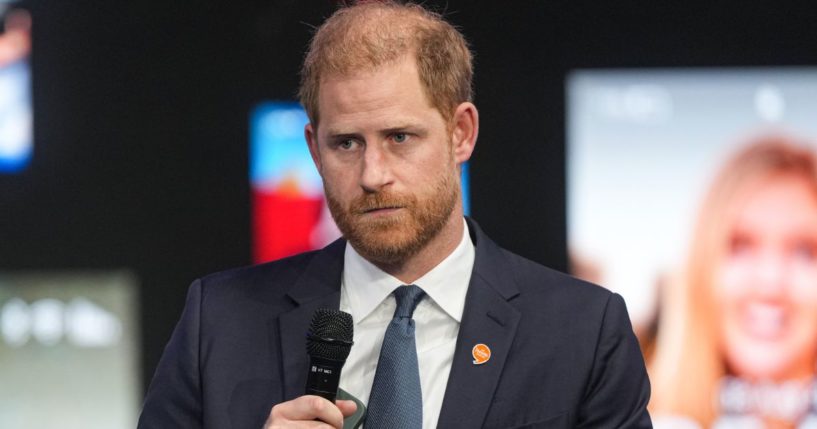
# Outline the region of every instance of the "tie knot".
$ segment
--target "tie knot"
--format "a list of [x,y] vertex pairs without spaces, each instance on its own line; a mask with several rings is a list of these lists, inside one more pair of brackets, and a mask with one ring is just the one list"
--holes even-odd
[[411,318],[416,307],[425,295],[425,292],[419,287],[415,285],[409,285],[407,286],[398,286],[393,292],[397,303],[397,307],[394,314],[394,318]]

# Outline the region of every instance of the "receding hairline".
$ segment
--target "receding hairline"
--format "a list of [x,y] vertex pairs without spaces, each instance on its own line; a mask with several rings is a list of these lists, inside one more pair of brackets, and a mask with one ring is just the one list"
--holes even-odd
[[303,64],[301,87],[299,93],[301,101],[314,124],[319,121],[319,110],[317,106],[320,88],[327,78],[354,74],[362,70],[374,70],[400,61],[408,56],[414,59],[426,98],[446,119],[450,120],[457,105],[463,102],[472,101],[472,54],[464,37],[456,27],[443,19],[440,14],[413,3],[375,2],[371,1],[339,9],[320,27],[313,38]]

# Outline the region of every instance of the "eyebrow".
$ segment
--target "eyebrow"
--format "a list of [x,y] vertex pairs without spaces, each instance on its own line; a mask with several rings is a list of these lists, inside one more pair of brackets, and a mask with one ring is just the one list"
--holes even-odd
[[391,127],[380,131],[384,134],[392,134],[400,132],[407,132],[405,131],[414,132],[422,132],[425,128],[421,126],[415,125],[404,125],[402,126]]
[[[392,126],[379,130],[378,133],[382,135],[387,135],[400,132],[411,132],[419,134],[425,133],[426,127],[417,124],[411,125],[407,123],[402,125]],[[332,139],[345,138],[359,138],[362,134],[354,132],[345,132],[339,129],[338,130],[328,129],[326,133],[327,137]]]
[[361,135],[358,133],[350,133],[338,132],[334,132],[330,130],[327,134],[327,138],[332,139],[352,139],[359,138]]

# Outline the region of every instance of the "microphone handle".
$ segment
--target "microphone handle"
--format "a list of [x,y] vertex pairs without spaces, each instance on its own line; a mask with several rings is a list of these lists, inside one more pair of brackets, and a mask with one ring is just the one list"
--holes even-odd
[[323,358],[315,356],[310,356],[309,372],[307,377],[306,390],[306,394],[321,396],[334,403],[337,395],[342,367],[346,360],[341,361]]

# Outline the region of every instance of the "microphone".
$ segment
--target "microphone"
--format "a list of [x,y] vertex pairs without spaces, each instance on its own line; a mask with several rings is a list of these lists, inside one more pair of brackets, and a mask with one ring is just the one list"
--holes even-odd
[[306,394],[321,396],[334,403],[337,395],[341,371],[353,344],[353,320],[350,314],[338,310],[326,309],[317,309],[313,316],[307,336],[306,347],[310,358],[309,369],[306,386]]

